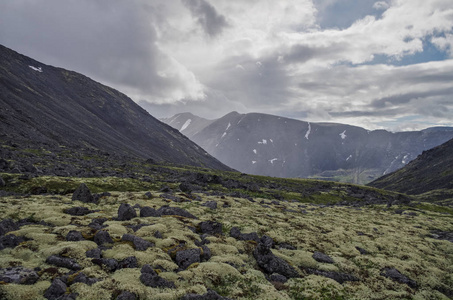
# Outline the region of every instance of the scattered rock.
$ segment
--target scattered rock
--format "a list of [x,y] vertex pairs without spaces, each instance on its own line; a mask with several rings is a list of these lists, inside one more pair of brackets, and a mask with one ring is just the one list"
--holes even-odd
[[87,184],[83,183],[79,185],[79,186],[74,192],[72,199],[74,201],[78,200],[85,203],[97,203],[94,198],[89,189],[86,185]]
[[172,192],[171,188],[167,186],[163,186],[160,190],[161,193],[170,193]]
[[125,234],[122,236],[122,240],[124,241],[128,241],[133,243],[135,250],[142,251],[144,251],[150,247],[154,246],[154,244],[139,237],[135,236],[131,234]]
[[18,267],[14,267],[2,269],[0,269],[0,282],[10,283],[23,284],[27,285],[34,284],[39,278],[38,274],[33,270],[24,268],[25,267],[19,266]]
[[255,232],[245,234],[241,233],[239,228],[237,227],[232,227],[230,231],[230,236],[231,236],[239,240],[252,240],[258,242],[259,242],[260,239],[257,233]]
[[196,263],[201,261],[200,254],[201,256],[201,250],[198,248],[193,248],[195,249],[190,249],[179,251],[176,254],[175,261],[176,263],[180,268],[184,270],[191,265],[191,264]]
[[280,243],[278,246],[278,249],[284,249],[293,250],[297,250],[297,248],[290,244],[283,242],[284,243]]
[[16,236],[17,235],[10,234],[5,236],[0,236],[0,250],[2,250],[5,248],[14,248],[26,240],[25,238]]
[[88,226],[93,229],[97,231],[98,231],[108,226],[102,224],[106,221],[107,221],[107,218],[95,218],[97,219],[93,219],[91,223]]
[[223,234],[222,228],[222,224],[214,221],[204,221],[199,224],[199,226],[201,233],[205,234],[216,235],[216,234],[221,235]]
[[201,205],[204,206],[205,206],[213,210],[216,209],[217,209],[217,202],[215,201],[209,201]]
[[159,217],[162,215],[159,213],[153,208],[146,206],[140,210],[140,217]]
[[92,213],[93,211],[85,207],[73,207],[64,210],[64,213],[75,216],[83,216]]
[[270,250],[273,244],[273,239],[265,235],[260,239],[260,240],[258,245],[254,251],[253,254],[259,266],[268,274],[278,273],[288,278],[294,278],[299,277],[298,272],[290,265],[282,259],[274,255]]
[[93,249],[86,251],[85,255],[90,258],[97,258],[97,259],[101,258],[101,249],[97,248]]
[[153,236],[157,238],[162,239],[163,237],[160,231],[156,231]]
[[176,288],[175,284],[174,283],[163,278],[157,275],[157,273],[148,265],[144,265],[141,270],[141,272],[140,281],[145,285],[154,288],[162,287],[163,288]]
[[369,254],[367,253],[369,252],[364,249],[356,246],[355,248],[359,251],[361,255],[364,255]]
[[9,232],[12,231],[18,230],[19,228],[19,226],[11,219],[6,219],[0,222],[0,235],[4,235]]
[[96,233],[94,237],[94,242],[99,245],[108,244],[112,244],[113,242],[113,241],[108,232],[104,230],[101,230]]
[[153,197],[152,193],[148,191],[149,192],[147,192],[144,194],[146,198],[150,199],[154,198]]
[[110,259],[104,258],[95,258],[91,260],[93,263],[98,265],[104,268],[108,271],[112,272],[116,270],[118,267],[118,263],[115,259],[109,258]]
[[81,267],[74,259],[56,256],[54,254],[46,259],[46,263],[54,265],[59,267],[63,267],[71,270],[75,270],[76,271],[81,269]]
[[334,260],[329,256],[321,252],[315,251],[313,255],[311,256],[317,261],[323,263],[328,263],[333,264],[334,262]]
[[208,290],[208,292],[202,295],[194,294],[187,294],[180,299],[181,300],[232,300],[229,298],[221,296],[216,292],[212,290]]
[[280,274],[276,273],[275,273],[271,275],[270,274],[269,281],[274,282],[279,282],[283,283],[287,282],[288,279],[284,276]]
[[410,287],[413,288],[417,288],[418,284],[415,281],[400,273],[397,269],[393,268],[385,268],[381,270],[381,276],[384,276],[393,280],[400,283],[406,284]]
[[200,256],[201,261],[208,261],[211,257],[212,255],[210,249],[205,245],[203,245],[201,246],[202,252]]
[[66,235],[66,240],[69,241],[80,241],[84,240],[84,238],[81,233],[81,232],[73,230]]
[[118,211],[118,220],[123,221],[130,220],[133,218],[138,217],[134,208],[128,204],[122,203],[119,208]]
[[2,187],[6,186],[6,184],[3,178],[0,176],[0,187]]
[[138,262],[136,257],[134,256],[130,256],[118,262],[118,269],[127,268],[138,268]]
[[196,217],[187,211],[181,208],[175,207],[171,207],[167,205],[165,205],[160,208],[156,211],[161,215],[175,215],[184,217],[188,218],[197,219]]
[[442,240],[446,240],[453,243],[453,232],[444,231],[438,230],[433,230],[435,231],[431,231],[431,236],[429,237],[436,239]]
[[137,299],[135,294],[132,293],[128,291],[124,291],[120,293],[116,299],[117,300],[135,300]]
[[76,276],[72,282],[73,283],[78,283],[78,282],[86,284],[90,286],[95,283],[99,281],[99,280],[95,278],[91,278],[87,277],[84,273],[81,272]]
[[67,286],[61,279],[57,278],[55,279],[54,279],[50,287],[45,291],[44,296],[46,298],[50,300],[51,299],[58,299],[66,293]]
[[304,268],[304,269],[307,273],[321,276],[329,278],[334,280],[341,284],[342,284],[347,281],[359,281],[359,279],[358,278],[354,276],[349,274],[331,271],[324,271],[316,269],[310,268]]

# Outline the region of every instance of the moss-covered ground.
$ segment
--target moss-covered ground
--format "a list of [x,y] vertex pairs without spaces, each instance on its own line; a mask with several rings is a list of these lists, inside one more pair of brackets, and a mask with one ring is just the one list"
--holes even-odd
[[[435,239],[430,235],[431,230],[453,231],[453,216],[450,211],[444,211],[435,205],[421,203],[416,207],[406,207],[378,205],[360,207],[319,205],[314,197],[310,203],[301,203],[300,199],[291,201],[283,200],[278,203],[265,198],[253,197],[254,202],[244,198],[228,196],[211,196],[206,193],[196,193],[200,197],[197,202],[181,192],[175,195],[185,200],[177,203],[161,197],[161,193],[148,182],[145,190],[140,190],[141,184],[128,180],[127,187],[111,188],[123,184],[119,179],[100,178],[86,181],[93,191],[110,191],[111,195],[102,197],[99,204],[88,204],[71,200],[71,193],[65,194],[63,190],[70,190],[76,187],[81,179],[73,179],[55,195],[11,196],[0,198],[0,220],[10,218],[17,220],[28,218],[36,222],[45,221],[48,225],[26,225],[10,233],[31,239],[14,248],[0,250],[0,269],[17,265],[39,270],[40,279],[34,285],[0,284],[0,299],[43,299],[44,291],[50,286],[52,278],[68,273],[68,269],[55,267],[44,262],[51,254],[74,258],[82,267],[81,273],[101,280],[91,286],[81,283],[72,284],[66,293],[78,293],[78,299],[110,299],[119,291],[128,290],[142,299],[178,299],[188,293],[205,294],[208,288],[232,299],[449,299],[442,291],[453,289],[453,242]],[[150,288],[139,281],[140,268],[121,269],[111,273],[95,264],[85,255],[86,251],[97,247],[93,240],[93,232],[88,225],[93,219],[103,217],[109,219],[104,223],[114,242],[110,248],[103,251],[103,257],[119,259],[135,255],[140,267],[148,263],[164,278],[176,283],[176,289]],[[242,233],[257,232],[259,236],[266,235],[272,237],[276,244],[272,252],[296,268],[300,276],[283,283],[270,282],[259,267],[252,253],[256,246],[255,241],[239,241],[228,234],[233,225],[239,227]],[[200,240],[200,235],[190,230],[207,219],[223,224],[223,235],[207,237],[212,256],[208,261],[194,264],[185,270],[178,272],[178,267],[167,250],[184,242],[186,248],[197,248],[195,242]],[[164,205],[182,207],[199,219],[190,219],[174,216],[135,218],[129,221],[115,221],[120,203],[158,208]],[[360,281],[340,283],[328,278],[306,273],[306,267],[355,275]],[[381,269],[395,268],[418,284],[417,289],[381,276]],[[129,243],[121,242],[121,235],[130,233],[156,244],[145,251],[136,251]],[[70,216],[63,211],[73,206],[84,206],[96,212],[83,216]],[[66,242],[65,235],[72,230],[82,231],[86,241]],[[321,263],[311,258],[315,250],[333,257],[334,264]],[[214,210],[201,205],[207,201],[216,201],[219,207]],[[148,224],[135,232],[128,225]],[[291,245],[294,251],[278,246],[285,243]],[[145,197],[145,191],[151,191],[153,198]],[[356,247],[367,250],[367,254],[361,254]],[[156,230],[161,233],[162,238],[155,237]],[[132,187],[131,191],[117,191]],[[394,213],[401,208],[403,213]]]

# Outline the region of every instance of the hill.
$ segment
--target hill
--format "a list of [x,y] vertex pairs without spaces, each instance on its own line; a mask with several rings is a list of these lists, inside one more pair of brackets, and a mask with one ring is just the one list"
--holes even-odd
[[403,168],[382,177],[368,184],[371,186],[404,193],[412,195],[420,195],[421,198],[433,200],[435,199],[453,203],[453,139],[445,143],[432,149],[425,151]]
[[453,128],[431,128],[420,131],[394,133],[383,130],[369,131],[359,127],[342,124],[326,123],[312,123],[270,115],[257,113],[241,114],[233,112],[215,120],[206,120],[186,113],[162,120],[179,130],[212,155],[231,167],[245,173],[290,178],[313,178],[364,184],[402,167],[426,150],[441,144],[453,137]]
[[85,151],[89,157],[91,152],[101,151],[107,154],[150,159],[155,161],[229,170],[229,168],[222,164],[177,131],[157,120],[125,95],[111,88],[96,82],[85,76],[74,72],[46,65],[0,45],[0,135],[2,143],[32,151],[55,150],[65,146],[68,151],[76,152]]

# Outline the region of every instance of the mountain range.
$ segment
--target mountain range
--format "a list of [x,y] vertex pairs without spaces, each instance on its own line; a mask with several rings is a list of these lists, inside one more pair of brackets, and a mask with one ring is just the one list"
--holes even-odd
[[404,166],[424,151],[439,145],[453,138],[453,127],[435,127],[419,131],[403,132],[391,132],[384,130],[370,130],[350,125],[331,123],[312,123],[272,115],[256,113],[241,114],[233,112],[218,119],[208,120],[189,113],[183,113],[161,120],[178,130],[226,165],[245,173],[270,176],[294,178],[313,178],[363,184],[390,173]]
[[63,147],[93,151],[102,151],[107,153],[152,160],[150,161],[214,168],[224,170],[231,170],[177,131],[159,121],[125,95],[114,89],[96,82],[85,76],[75,72],[46,65],[0,45],[0,136],[3,143],[9,143],[21,148],[48,149],[55,149]]

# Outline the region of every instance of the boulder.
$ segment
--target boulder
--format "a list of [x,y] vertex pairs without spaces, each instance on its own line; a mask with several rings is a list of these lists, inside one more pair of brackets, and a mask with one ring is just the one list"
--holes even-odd
[[415,281],[400,273],[397,269],[393,268],[383,268],[381,271],[381,276],[384,276],[393,280],[394,281],[405,284],[412,288],[417,288],[418,284]]
[[215,201],[209,201],[201,205],[204,206],[205,206],[213,210],[216,209],[217,209],[217,202]]
[[101,250],[102,249],[97,248],[93,249],[86,251],[85,255],[90,258],[94,258],[98,259],[101,258]]
[[135,300],[137,299],[136,295],[128,291],[122,291],[118,296],[116,299],[117,300]]
[[65,268],[76,271],[81,269],[81,267],[74,259],[68,258],[52,255],[46,259],[46,263],[51,264],[56,266]]
[[258,242],[259,242],[260,239],[257,233],[255,232],[245,234],[241,233],[238,227],[232,227],[230,231],[230,236],[231,236],[239,240],[252,240]]
[[204,234],[217,235],[215,234],[222,235],[223,233],[222,228],[222,224],[214,221],[204,221],[199,224],[199,227],[202,234]]
[[102,267],[108,271],[111,272],[115,271],[118,267],[118,263],[115,259],[111,258],[95,258],[91,260],[93,263],[98,265]]
[[0,175],[0,187],[2,187],[6,186],[6,183],[2,177]]
[[27,285],[34,284],[39,278],[38,274],[33,270],[24,268],[25,267],[19,266],[18,267],[14,267],[2,269],[0,269],[0,282],[20,284],[25,284]]
[[135,250],[140,251],[144,251],[150,247],[154,246],[154,244],[139,237],[135,236],[131,234],[125,234],[122,236],[122,240],[124,241],[128,241],[133,243]]
[[230,298],[224,297],[220,295],[216,292],[212,290],[208,290],[207,293],[203,294],[204,295],[192,294],[187,294],[180,299],[182,300],[230,300]]
[[141,272],[140,281],[145,285],[154,288],[176,288],[175,284],[174,283],[163,278],[159,276],[158,275],[149,265],[144,265],[141,270]]
[[171,207],[167,205],[165,205],[160,208],[156,211],[161,215],[175,215],[184,217],[188,218],[197,219],[196,217],[187,211],[181,208],[175,207]]
[[92,213],[93,211],[85,207],[72,207],[67,209],[66,210],[65,208],[64,213],[69,214],[75,216],[83,216]]
[[348,281],[359,281],[359,279],[358,278],[354,276],[349,274],[332,271],[326,271],[310,268],[304,268],[304,269],[307,273],[321,276],[329,278],[334,280],[341,284]]
[[121,204],[118,210],[118,220],[123,221],[130,220],[133,218],[138,217],[134,208],[128,204],[122,203],[124,204]]
[[269,281],[274,282],[279,282],[283,283],[287,282],[288,279],[284,276],[280,274],[276,273],[272,274],[271,274],[269,278]]
[[118,269],[127,268],[138,268],[138,262],[136,257],[134,256],[130,256],[118,262]]
[[315,251],[313,255],[311,256],[317,261],[323,263],[328,263],[333,264],[334,262],[334,260],[329,256],[321,252]]
[[73,202],[74,201],[78,200],[85,203],[97,203],[94,198],[89,189],[86,185],[87,184],[83,183],[79,185],[79,186],[74,192],[72,198]]
[[0,236],[5,234],[11,231],[14,231],[19,229],[19,226],[11,219],[5,219],[0,222]]
[[0,250],[2,250],[6,248],[14,248],[26,240],[25,238],[11,234],[4,236],[0,236]]
[[141,207],[140,213],[140,217],[159,217],[162,215],[159,213],[153,208],[146,206],[142,208]]
[[113,241],[108,232],[104,230],[101,230],[96,233],[94,237],[94,242],[99,245],[108,244],[112,244],[113,242]]
[[99,280],[95,278],[91,278],[87,277],[84,273],[81,272],[76,276],[72,282],[73,283],[78,283],[78,282],[86,284],[90,286],[95,283],[99,281]]
[[52,281],[52,283],[49,288],[45,291],[44,296],[47,299],[58,299],[66,293],[67,286],[61,279],[57,278]]
[[195,263],[199,263],[201,260],[200,256],[202,251],[198,248],[193,248],[195,249],[190,249],[178,251],[176,254],[175,261],[178,266],[182,269],[184,270],[192,264]]
[[69,232],[68,233],[66,236],[66,240],[69,241],[80,241],[84,240],[84,238],[81,233],[81,232],[74,230],[73,230]]
[[203,245],[201,246],[202,252],[200,256],[201,261],[208,261],[211,257],[212,256],[211,251],[206,245]]

